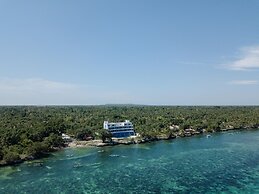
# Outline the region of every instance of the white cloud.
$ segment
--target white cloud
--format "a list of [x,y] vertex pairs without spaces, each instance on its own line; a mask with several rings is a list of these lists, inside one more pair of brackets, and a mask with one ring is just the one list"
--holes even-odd
[[36,78],[22,79],[2,78],[0,81],[0,105],[36,105],[55,104],[72,103],[71,96],[78,91],[79,86],[73,84],[54,81],[43,79]]
[[254,85],[258,84],[258,81],[256,80],[236,80],[229,82],[229,84],[236,85]]
[[35,92],[39,92],[39,91],[43,93],[46,92],[59,92],[65,90],[77,89],[77,86],[72,84],[59,82],[55,81],[46,80],[37,78],[21,79],[17,79],[3,78],[5,79],[0,79],[0,90],[5,91],[10,90],[8,91],[12,91]]
[[129,102],[133,99],[128,93],[118,90],[118,88],[112,89],[108,88],[104,88],[101,86],[94,86],[80,85],[37,78],[21,79],[4,78],[0,79],[0,105],[68,105],[66,104],[75,105],[103,104],[110,103],[114,104],[117,103],[122,103]]
[[240,71],[247,70],[252,70],[259,69],[259,46],[255,46],[253,47],[246,47],[241,49],[241,53],[239,57],[233,61],[225,65],[228,69],[235,70],[242,70]]

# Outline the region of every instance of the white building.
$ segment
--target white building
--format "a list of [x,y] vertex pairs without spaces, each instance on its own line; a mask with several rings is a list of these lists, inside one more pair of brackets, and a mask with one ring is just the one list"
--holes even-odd
[[133,125],[129,120],[125,120],[125,122],[109,123],[108,121],[104,121],[103,126],[103,128],[110,132],[111,133],[113,137],[119,138],[123,138],[133,136],[135,136],[134,126]]

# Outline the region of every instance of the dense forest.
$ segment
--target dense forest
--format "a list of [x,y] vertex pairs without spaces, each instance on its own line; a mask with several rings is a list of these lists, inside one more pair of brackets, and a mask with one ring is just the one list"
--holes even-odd
[[180,134],[187,129],[191,129],[196,132],[210,132],[232,129],[259,128],[259,107],[255,106],[241,107],[234,107],[218,106],[210,107],[154,106],[128,106],[48,106],[44,107],[28,106],[4,106],[0,107],[0,164],[9,164],[24,160],[38,158],[64,145],[61,134],[66,133],[73,136],[78,139],[82,139],[89,136],[98,139],[102,139],[106,132],[103,128],[103,121],[106,120],[113,122],[128,120],[132,121],[135,127],[136,132],[143,137],[155,137],[162,134],[170,134],[176,130],[173,126],[177,126],[177,133]]

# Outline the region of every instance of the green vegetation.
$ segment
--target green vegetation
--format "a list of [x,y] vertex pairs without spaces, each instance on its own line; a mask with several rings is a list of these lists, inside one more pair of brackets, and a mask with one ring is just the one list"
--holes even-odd
[[102,128],[104,120],[115,121],[131,120],[134,123],[136,131],[144,138],[153,138],[162,135],[171,136],[175,135],[186,136],[189,132],[185,129],[191,129],[191,132],[199,133],[205,131],[211,132],[226,129],[251,128],[259,128],[259,107],[184,107],[162,106],[68,106],[60,107],[56,106],[42,107],[0,107],[0,159],[1,163],[9,164],[26,159],[38,158],[64,145],[61,134],[66,133],[80,140],[86,139],[89,137],[106,141],[112,138]]

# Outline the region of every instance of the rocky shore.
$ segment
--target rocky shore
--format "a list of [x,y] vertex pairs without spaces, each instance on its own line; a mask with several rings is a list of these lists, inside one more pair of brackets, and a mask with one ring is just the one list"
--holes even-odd
[[140,144],[147,143],[155,141],[165,140],[169,140],[174,139],[178,137],[185,137],[199,134],[201,133],[193,133],[191,134],[179,134],[169,135],[169,136],[164,134],[158,135],[154,137],[143,137],[137,136],[139,137],[121,138],[112,138],[111,141],[102,142],[102,140],[94,140],[82,141],[74,140],[71,142],[67,144],[67,147],[75,148],[86,147],[93,147],[91,146],[97,147],[112,146],[119,145],[123,145]]
[[[79,141],[74,139],[70,142],[66,143],[64,148],[68,147],[70,148],[91,147],[101,147],[108,146],[123,145],[140,144],[163,140],[169,140],[177,138],[190,137],[195,135],[204,134],[209,134],[217,132],[224,132],[232,130],[242,130],[255,129],[259,129],[258,127],[254,128],[243,128],[239,129],[233,128],[222,129],[219,131],[213,131],[209,132],[201,130],[202,131],[197,131],[192,129],[188,129],[176,131],[168,135],[164,134],[157,135],[154,137],[148,136],[150,137],[143,137],[139,136],[127,138],[113,138],[109,141],[103,142],[103,141],[98,139],[98,140]],[[11,163],[7,163],[3,161],[0,161],[0,166],[14,165],[22,163],[26,161],[34,160],[39,158],[30,157],[26,156],[28,157],[22,157],[21,159],[14,161]],[[57,148],[52,151],[57,151],[61,149],[63,149],[63,147],[59,148]],[[43,157],[45,157],[49,155],[49,153],[45,153]]]
[[143,137],[139,136],[127,138],[113,138],[109,141],[104,142],[101,140],[94,140],[82,141],[74,140],[71,142],[67,144],[67,147],[75,148],[86,147],[93,147],[91,146],[97,147],[112,146],[119,145],[123,145],[140,144],[163,140],[169,140],[177,138],[189,137],[201,134],[209,134],[217,132],[223,132],[232,130],[236,130],[249,129],[247,128],[238,129],[234,128],[226,128],[228,129],[223,129],[219,131],[214,131],[208,132],[201,130],[202,131],[198,131],[191,129],[187,129],[180,131],[175,132],[170,134],[170,135],[163,134],[157,135],[154,137],[148,136],[150,137]]
[[101,140],[93,140],[83,141],[73,140],[73,141],[68,143],[67,146],[68,147],[74,148],[87,147],[92,147],[90,146],[99,147],[109,146],[122,145],[139,144],[156,141],[163,140],[167,140],[176,138],[176,136],[158,135],[160,136],[152,137],[143,137],[137,136],[139,137],[121,138],[112,138],[111,141],[108,141],[104,142]]

